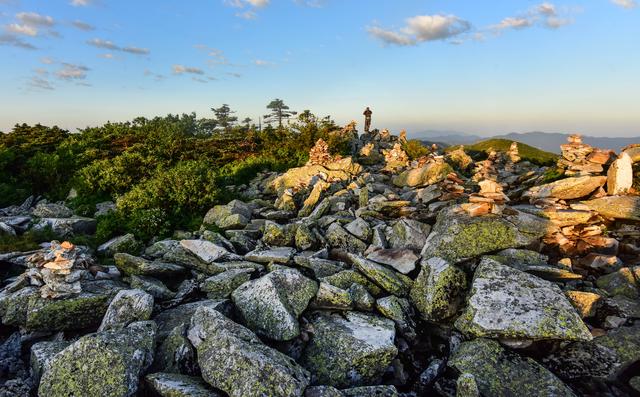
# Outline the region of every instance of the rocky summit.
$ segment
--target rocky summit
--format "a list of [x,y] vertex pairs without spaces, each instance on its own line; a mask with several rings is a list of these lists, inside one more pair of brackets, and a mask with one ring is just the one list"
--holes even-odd
[[[358,136],[353,127],[352,157],[331,154],[328,142],[320,139],[311,150],[308,164],[282,173],[262,172],[251,183],[235,187],[235,200],[211,207],[198,230],[174,231],[173,238],[139,241],[132,233],[118,236],[94,249],[64,240],[95,232],[97,220],[76,215],[64,202],[52,203],[33,197],[21,205],[0,209],[0,234],[14,236],[45,228],[58,239],[28,252],[0,252],[2,287],[0,294],[0,396],[148,397],[227,396],[235,397],[456,396],[631,396],[640,394],[640,203],[634,171],[640,158],[636,145],[618,154],[583,144],[579,136],[571,136],[555,166],[540,166],[524,160],[516,142],[505,152],[468,153],[461,147],[443,152],[435,146],[415,157],[408,154],[406,137],[375,130]],[[101,203],[101,211],[110,211],[114,203]]]

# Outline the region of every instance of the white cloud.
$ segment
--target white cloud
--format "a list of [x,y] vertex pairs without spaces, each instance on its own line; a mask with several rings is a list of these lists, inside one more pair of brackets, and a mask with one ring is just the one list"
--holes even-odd
[[42,57],[40,60],[40,62],[47,65],[51,65],[51,64],[55,63],[55,60],[49,57]]
[[204,75],[204,71],[202,69],[194,67],[190,67],[178,64],[174,65],[173,65],[172,69],[173,73],[177,75],[186,74],[191,74]]
[[454,15],[420,15],[406,19],[406,26],[398,30],[391,30],[378,27],[371,27],[367,29],[371,35],[387,44],[404,45],[402,46],[415,45],[424,42],[449,39],[471,30],[471,23]]
[[95,27],[93,25],[83,22],[79,20],[76,20],[72,22],[72,25],[77,28],[84,31],[91,31],[95,30]]
[[97,38],[93,38],[95,39],[88,40],[87,44],[94,47],[99,48],[129,53],[137,55],[147,55],[151,52],[149,49],[130,46],[126,47],[121,47],[117,45],[111,41]]
[[16,14],[16,18],[24,24],[32,26],[51,27],[55,25],[55,22],[53,18],[49,16],[47,16],[32,12],[23,12]]
[[13,23],[15,24],[10,24],[5,27],[5,29],[9,32],[34,37],[38,35],[38,29],[35,27],[27,25],[23,25],[17,24]]
[[266,7],[270,4],[270,0],[225,0],[224,4],[230,7],[236,8],[245,9],[245,10],[235,13],[235,16],[243,19],[252,20],[257,18],[257,14],[256,10]]
[[105,59],[113,59],[116,57],[111,53],[106,53],[98,55],[98,57]]
[[48,34],[52,36],[59,36],[58,33],[50,29],[55,25],[55,21],[52,17],[32,12],[23,12],[16,14],[17,23],[13,23],[5,26],[5,30],[11,34],[33,37],[40,35],[40,28],[48,29]]
[[537,6],[537,10],[539,14],[547,16],[555,16],[556,14],[556,8],[554,4],[548,3],[545,2]]
[[272,66],[275,66],[275,63],[270,61],[259,59],[257,59],[252,62],[257,66],[266,67]]
[[70,5],[75,6],[77,7],[82,6],[82,7],[90,5],[92,2],[92,0],[71,0]]
[[531,26],[535,23],[532,18],[522,17],[508,17],[504,19],[498,24],[492,26],[493,29],[498,30],[511,29],[509,28],[516,29],[523,29]]
[[498,35],[503,31],[509,29],[525,29],[536,25],[552,29],[556,29],[573,23],[571,16],[576,10],[566,9],[560,10],[553,4],[548,2],[544,2],[528,10],[525,14],[518,16],[505,18],[499,23],[488,28]]
[[54,87],[48,79],[38,76],[33,76],[29,82],[29,86],[36,89],[45,90],[52,90],[56,89]]
[[612,3],[618,6],[628,9],[632,9],[637,7],[638,3],[634,0],[611,0]]
[[14,34],[10,33],[0,33],[0,46],[11,46],[26,49],[33,50],[37,49],[35,46],[25,41],[18,37]]
[[63,63],[62,68],[55,72],[55,75],[60,79],[69,81],[76,80],[83,80],[87,77],[87,73],[90,69],[86,66],[67,63]]

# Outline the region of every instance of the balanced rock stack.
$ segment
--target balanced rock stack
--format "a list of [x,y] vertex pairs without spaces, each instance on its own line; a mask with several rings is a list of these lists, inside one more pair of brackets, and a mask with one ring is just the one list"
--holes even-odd
[[40,285],[40,295],[44,298],[58,298],[81,293],[81,277],[86,273],[88,268],[93,262],[91,256],[71,243],[66,241],[61,243],[53,241],[47,251],[37,253],[28,258],[29,263],[36,271],[29,272],[29,277],[32,285]]
[[387,150],[383,150],[383,153],[386,165],[385,166],[385,170],[391,171],[401,169],[407,166],[409,162],[409,158],[406,152],[402,149],[402,145],[399,143],[395,143],[392,149]]
[[471,216],[478,216],[492,213],[497,214],[501,213],[505,203],[509,201],[509,199],[503,192],[503,188],[500,184],[493,180],[486,179],[478,183],[480,187],[480,192],[469,195],[469,203],[462,205],[462,208]]
[[308,165],[326,165],[334,161],[334,159],[330,153],[329,146],[321,137],[311,149],[310,149]]
[[478,182],[486,179],[490,179],[494,180],[498,178],[498,171],[496,167],[496,163],[498,160],[498,153],[493,150],[488,150],[488,156],[486,160],[477,162],[473,172],[472,180]]
[[519,151],[517,142],[512,142],[512,143],[509,150],[506,154],[510,162],[514,163],[518,163],[521,159],[520,154],[519,156]]
[[604,171],[603,165],[610,162],[612,155],[612,151],[606,151],[594,148],[587,144],[583,143],[581,135],[576,134],[569,136],[567,144],[561,145],[562,156],[558,163],[558,167],[564,170],[565,175],[570,176],[598,175]]

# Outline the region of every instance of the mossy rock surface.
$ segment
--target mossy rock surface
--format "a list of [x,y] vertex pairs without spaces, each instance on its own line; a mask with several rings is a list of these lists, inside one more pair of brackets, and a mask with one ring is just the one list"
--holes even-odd
[[396,271],[389,267],[376,263],[358,255],[349,254],[349,258],[353,263],[356,269],[381,288],[390,293],[397,296],[407,296],[412,285],[412,280],[406,276]]
[[156,324],[150,321],[133,323],[124,329],[116,331],[107,331],[88,335],[81,338],[57,354],[51,361],[48,368],[43,375],[38,391],[39,396],[56,397],[126,397],[135,396],[137,392],[140,378],[153,361],[153,352],[155,345]]
[[439,212],[436,223],[433,228],[422,251],[422,258],[440,257],[454,264],[466,259],[509,248],[521,248],[537,243],[553,227],[550,222],[538,217],[517,211],[512,215],[495,215],[491,214],[475,217],[471,217],[458,206],[453,206]]
[[118,269],[123,272],[130,275],[135,275],[165,277],[169,277],[184,273],[186,268],[175,264],[159,261],[158,260],[152,261],[139,257],[124,253],[116,253],[114,257],[115,264]]
[[248,329],[230,320],[218,312],[208,307],[200,307],[192,318],[191,327],[188,332],[188,338],[197,350],[199,363],[202,370],[202,376],[205,381],[214,387],[225,392],[231,397],[260,396],[301,396],[309,383],[309,373],[289,357],[265,345]]
[[91,328],[96,329],[100,324],[106,312],[112,296],[98,294],[86,293],[82,293],[76,296],[60,299],[49,299],[41,298],[40,295],[32,295],[29,299],[26,320],[26,328],[30,330],[39,331],[60,331],[84,329]]
[[417,168],[405,171],[400,174],[393,179],[393,185],[400,187],[419,187],[431,185],[443,181],[449,173],[455,172],[449,164],[442,162],[444,163],[430,163],[420,168]]
[[455,322],[456,328],[468,335],[478,337],[537,340],[589,341],[593,338],[577,312],[557,285],[534,276],[504,265],[485,256],[476,270],[466,310]]
[[310,323],[313,329],[313,335],[301,358],[301,364],[311,372],[313,385],[328,385],[341,388],[376,384],[399,351],[394,344],[395,332],[394,322],[385,318],[356,312],[346,312],[343,316],[326,312],[314,312],[310,317]]
[[449,365],[462,373],[471,374],[474,378],[481,395],[486,396],[506,397],[519,396],[538,396],[542,397],[555,396],[575,397],[574,393],[559,379],[552,373],[532,359],[503,349],[498,342],[486,339],[478,339],[467,342],[463,342],[449,360]]
[[467,279],[465,273],[453,265],[440,258],[432,258],[422,262],[422,268],[411,289],[410,296],[412,302],[425,320],[438,321],[446,319],[456,314],[458,308],[464,297],[467,286]]
[[153,319],[158,326],[157,338],[160,343],[177,327],[191,324],[191,318],[199,307],[209,307],[226,315],[231,312],[232,306],[230,300],[203,300],[195,302],[183,304],[167,310],[165,310],[156,315]]
[[222,394],[214,391],[211,388],[202,378],[184,375],[176,373],[161,373],[148,374],[145,378],[147,384],[159,397],[222,397]]

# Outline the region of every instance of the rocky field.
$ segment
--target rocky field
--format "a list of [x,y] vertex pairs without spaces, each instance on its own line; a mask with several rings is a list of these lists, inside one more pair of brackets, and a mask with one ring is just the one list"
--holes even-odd
[[[49,227],[59,238],[33,252],[0,252],[3,288],[0,294],[0,396],[164,396],[310,396],[640,396],[640,197],[633,187],[633,164],[640,161],[640,146],[631,146],[618,154],[584,145],[577,135],[564,145],[557,167],[542,167],[522,160],[515,142],[507,153],[488,150],[486,160],[475,161],[460,148],[443,155],[437,150],[413,162],[402,149],[403,135],[396,137],[385,131],[362,135],[354,144],[355,156],[335,159],[322,139],[311,151],[309,164],[282,174],[262,173],[249,184],[234,188],[241,199],[210,209],[198,231],[176,231],[171,239],[140,242],[132,235],[120,236],[93,250],[67,242],[68,236],[95,233],[95,219],[76,216],[63,204],[31,198],[21,205],[0,209],[0,234],[16,235]],[[102,203],[97,214],[110,211],[114,203]]]

